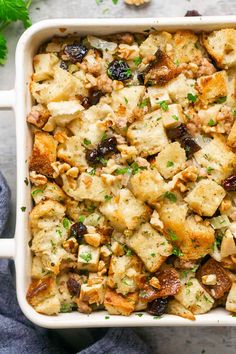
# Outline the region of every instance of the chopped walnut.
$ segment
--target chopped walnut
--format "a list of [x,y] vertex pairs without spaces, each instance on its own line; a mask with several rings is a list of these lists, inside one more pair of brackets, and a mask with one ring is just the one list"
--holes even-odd
[[154,210],[150,220],[150,224],[155,228],[160,231],[163,231],[164,227],[164,225],[162,221],[160,219],[158,212],[155,210]]
[[129,44],[132,44],[134,41],[134,35],[130,33],[121,33],[116,35],[117,40],[123,43],[131,45]]
[[61,174],[66,173],[70,168],[71,170],[71,166],[67,163],[61,163],[58,161],[51,164],[51,165],[54,171],[55,171],[53,177],[54,178],[58,177]]
[[202,283],[205,285],[216,285],[217,281],[217,278],[215,274],[208,274],[210,275],[206,275],[202,276]]
[[196,78],[200,77],[201,76],[207,75],[211,75],[215,73],[216,71],[216,69],[212,63],[211,64],[207,58],[202,58],[202,59],[197,72],[196,74]]
[[149,283],[150,283],[151,286],[157,289],[161,289],[161,285],[160,282],[156,277],[152,277]]
[[65,141],[66,141],[68,137],[65,131],[66,130],[64,130],[60,128],[59,129],[57,128],[54,134],[54,139],[60,143],[65,143]]
[[112,80],[106,75],[108,74],[103,74],[97,78],[97,84],[98,90],[100,90],[105,93],[111,93],[112,91]]
[[27,121],[32,124],[39,128],[42,128],[47,121],[50,116],[50,112],[47,109],[47,108],[40,104],[37,105],[32,107],[31,111],[28,115],[27,117]]
[[138,6],[143,5],[150,2],[150,0],[124,0],[126,4],[131,5],[133,5]]
[[79,173],[79,171],[78,167],[71,167],[68,171],[67,169],[66,175],[69,176],[74,177],[72,178],[77,178]]
[[41,174],[38,174],[34,171],[30,171],[29,176],[30,182],[36,186],[43,185],[47,184],[48,180],[47,177]]
[[139,56],[139,49],[137,45],[132,45],[132,46],[124,44],[120,44],[118,49],[119,57],[126,60],[133,60],[134,58]]
[[72,253],[76,253],[78,250],[78,244],[77,240],[73,237],[74,238],[70,238],[63,243],[63,247],[67,252]]
[[93,311],[92,310],[90,306],[89,306],[87,302],[81,301],[80,299],[76,299],[76,302],[78,307],[78,311],[82,313],[89,314]]

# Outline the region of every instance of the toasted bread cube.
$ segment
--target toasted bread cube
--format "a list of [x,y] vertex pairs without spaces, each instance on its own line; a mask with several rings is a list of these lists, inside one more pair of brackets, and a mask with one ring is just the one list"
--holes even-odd
[[135,305],[138,299],[138,297],[137,293],[133,293],[129,294],[125,297],[115,291],[108,288],[107,289],[105,295],[104,305],[107,311],[112,315],[119,315],[128,316],[134,311]]
[[137,279],[138,275],[140,275],[142,267],[142,263],[138,257],[135,255],[126,256],[128,255],[124,255],[120,257],[112,256],[109,269],[109,278],[112,282],[117,292],[123,294],[121,295],[126,295],[131,292],[134,292],[139,289],[138,286]]
[[182,107],[180,104],[172,104],[168,106],[168,110],[162,112],[162,120],[164,127],[168,129],[177,127],[177,126],[183,122],[184,122],[184,117]]
[[71,101],[51,102],[47,105],[48,109],[51,115],[51,116],[45,125],[43,129],[44,131],[48,131],[48,132],[52,131],[57,127],[55,126],[59,126],[63,127],[68,124],[73,120],[81,115],[81,111],[84,109],[77,100],[69,100]]
[[197,152],[194,155],[197,162],[200,166],[205,168],[212,167],[211,174],[211,178],[215,180],[216,182],[221,183],[221,181],[231,175],[233,172],[236,160],[235,155],[224,143],[219,137],[215,137],[212,141]]
[[55,54],[52,53],[48,54],[38,54],[34,57],[33,61],[34,67],[33,81],[41,81],[49,79],[53,77],[54,73],[54,65],[59,61],[58,57]]
[[32,154],[29,165],[30,171],[35,171],[36,173],[45,175],[48,177],[53,177],[54,171],[51,164],[56,161],[57,155],[57,142],[50,134],[36,130],[34,144]]
[[161,265],[165,260],[172,252],[172,246],[168,242],[166,238],[160,233],[151,227],[150,223],[146,223],[141,225],[141,226],[137,231],[133,233],[133,235],[126,240],[130,248],[134,250],[136,254],[140,257],[148,271],[153,272],[157,271]]
[[59,145],[58,150],[58,156],[59,158],[73,166],[77,167],[81,170],[85,170],[88,166],[85,156],[85,149],[83,145],[81,144],[80,139],[78,136],[73,136],[66,139],[65,143]]
[[[159,102],[163,102],[164,100],[167,104],[171,103],[171,101],[168,93],[166,89],[162,87],[151,87],[151,86],[147,88],[147,92],[150,102],[152,110],[155,110],[159,108],[160,107]],[[162,112],[160,110],[160,118]]]
[[195,315],[200,314],[206,313],[207,312],[212,308],[214,303],[214,299],[205,291],[196,278],[183,278],[182,281],[182,286],[177,294],[174,296],[176,300],[178,300],[181,304]]
[[96,175],[92,176],[87,173],[83,172],[79,177],[78,182],[78,189],[74,192],[76,192],[76,196],[78,196],[78,200],[81,200],[86,199],[99,202],[103,202],[105,201],[107,196],[110,196],[110,190],[108,186],[103,181],[101,177],[96,176]]
[[61,305],[59,299],[57,295],[45,299],[44,300],[35,306],[35,310],[39,313],[49,315],[55,315],[59,313]]
[[100,206],[100,210],[103,215],[109,220],[114,227],[123,232],[127,227],[130,231],[131,230],[138,228],[141,223],[147,220],[150,214],[150,209],[142,202],[134,197],[134,195],[127,189],[121,189],[119,195],[113,198],[109,201],[105,202]]
[[32,261],[32,265],[31,276],[33,279],[40,279],[44,277],[47,273],[47,272],[44,268],[41,258],[42,257],[34,256]]
[[84,302],[88,302],[90,304],[95,304],[100,305],[98,304],[103,304],[104,301],[105,291],[104,283],[99,283],[101,284],[92,284],[94,285],[82,284],[81,287],[80,296],[80,300]]
[[191,311],[190,311],[185,307],[178,301],[176,299],[172,299],[168,302],[167,309],[167,313],[170,314],[182,317],[183,318],[191,320],[195,320],[195,317]]
[[194,32],[185,30],[181,30],[176,32],[173,36],[173,45],[175,53],[175,59],[179,61],[179,63],[197,63],[201,60],[202,56],[202,52],[200,48],[199,47],[198,37]]
[[87,270],[93,272],[97,272],[98,268],[99,259],[100,253],[100,248],[96,248],[89,245],[81,244],[80,246],[79,244],[78,261],[78,265],[77,263],[78,269],[80,269]]
[[199,181],[193,189],[187,196],[185,200],[188,204],[190,208],[200,215],[207,216],[212,216],[220,205],[222,201],[226,194],[225,190],[219,185],[214,181],[208,179],[204,179]]
[[143,201],[143,202],[147,202],[151,204],[155,203],[166,191],[167,189],[166,185],[163,179],[157,171],[153,170],[144,170],[140,172],[131,177],[130,182],[130,188],[135,197]]
[[33,306],[36,306],[43,302],[46,298],[52,298],[55,294],[56,296],[56,282],[54,278],[52,277],[49,277],[41,279],[36,280],[36,279],[32,281],[28,289],[26,297],[28,302]]
[[163,150],[159,153],[155,159],[155,165],[162,176],[166,179],[172,178],[175,174],[184,169],[186,160],[186,156],[185,151],[180,145],[178,142],[173,142],[173,143],[166,145]]
[[236,283],[233,283],[231,287],[230,291],[227,298],[226,305],[226,310],[231,311],[236,313]]
[[206,109],[202,109],[198,111],[198,114],[200,118],[202,126],[203,125],[209,126],[208,125],[209,121],[212,120],[215,122],[217,122],[217,120],[218,114],[219,114],[222,107],[222,104],[215,104]]
[[156,33],[151,33],[142,43],[140,46],[140,54],[142,57],[146,57],[155,55],[156,52],[159,47],[162,51],[165,51],[167,43],[171,43],[172,39],[172,35],[170,33],[166,32],[154,32]]
[[44,200],[51,199],[51,200],[55,200],[59,202],[64,202],[66,198],[66,196],[62,189],[55,183],[53,182],[48,182],[48,183],[44,185],[34,186],[32,187],[31,194],[34,200],[35,204],[37,204]]
[[195,80],[186,78],[184,74],[180,74],[177,78],[174,79],[169,83],[165,87],[170,96],[171,100],[182,105],[183,107],[189,104],[189,101],[187,97],[190,93],[195,96],[197,95],[197,90],[196,92],[195,85],[196,81]]
[[214,59],[217,63],[219,67],[223,68],[236,67],[236,30],[231,28],[226,28],[228,29],[223,29],[209,33],[205,33],[203,36],[203,43],[208,52]]
[[155,154],[162,150],[165,145],[169,143],[161,120],[160,119],[160,115],[159,110],[152,113],[145,115],[143,119],[135,122],[130,125],[127,132],[127,136],[131,143],[131,144],[135,146],[139,154],[144,157]]
[[102,238],[101,234],[95,232],[93,233],[89,233],[84,235],[84,238],[85,242],[94,247],[99,247],[101,242],[101,238]]
[[201,95],[200,97],[202,101],[214,102],[215,101],[221,97],[227,96],[227,76],[225,71],[221,71],[215,73],[211,75],[205,76],[200,77],[197,81],[199,91]]
[[236,146],[236,120],[235,120],[230,132],[228,136],[227,143],[229,146],[235,148]]
[[227,229],[223,237],[220,248],[220,253],[222,258],[224,258],[232,255],[236,255],[236,251],[235,238],[231,231],[228,229]]

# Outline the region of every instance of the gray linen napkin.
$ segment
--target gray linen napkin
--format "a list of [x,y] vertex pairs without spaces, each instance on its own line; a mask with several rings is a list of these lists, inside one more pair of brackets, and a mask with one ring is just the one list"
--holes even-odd
[[[23,315],[17,303],[15,288],[15,271],[13,261],[0,260],[0,354],[68,354],[72,353],[89,354],[146,354],[151,353],[147,345],[130,329],[110,329],[105,333],[105,329],[77,330],[72,330],[64,332],[67,335],[63,335],[63,331],[57,331],[47,330],[34,325]],[[0,172],[0,235],[5,226],[9,212],[10,190],[2,174]],[[90,345],[85,349],[85,345]],[[71,343],[68,339],[71,338]]]

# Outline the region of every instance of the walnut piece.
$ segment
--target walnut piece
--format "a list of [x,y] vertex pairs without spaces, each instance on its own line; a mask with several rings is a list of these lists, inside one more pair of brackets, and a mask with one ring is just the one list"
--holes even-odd
[[133,5],[138,6],[143,5],[150,2],[150,0],[124,0],[125,3],[129,5]]

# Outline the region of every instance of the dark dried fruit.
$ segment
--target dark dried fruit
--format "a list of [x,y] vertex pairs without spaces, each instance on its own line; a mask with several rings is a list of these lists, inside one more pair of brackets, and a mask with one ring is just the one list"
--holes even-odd
[[76,63],[77,62],[81,63],[83,59],[87,53],[88,52],[88,48],[83,45],[79,43],[71,45],[66,45],[65,49],[64,47],[64,52],[71,61],[72,63]]
[[74,224],[73,224],[70,229],[70,237],[75,237],[79,243],[82,241],[83,237],[87,232],[87,228],[82,222],[78,222]]
[[86,151],[86,159],[88,162],[88,163],[93,165],[94,164],[98,163],[101,156],[100,155],[97,149],[92,149],[94,150],[88,149]]
[[60,68],[62,68],[62,69],[67,71],[68,69],[68,63],[62,60],[60,64]]
[[99,153],[101,156],[105,156],[106,154],[113,153],[117,152],[117,139],[115,137],[111,137],[107,139],[106,139],[102,142],[99,144],[97,149]]
[[196,10],[188,10],[185,15],[185,17],[190,17],[203,16]]
[[157,316],[162,316],[165,312],[167,308],[168,300],[167,298],[158,298],[153,301],[149,303],[148,302],[147,312],[152,315]]
[[81,287],[80,283],[73,278],[69,278],[67,282],[67,287],[71,295],[75,296],[79,296]]
[[236,174],[232,175],[224,180],[223,179],[222,186],[223,186],[225,190],[230,191],[236,191]]
[[116,59],[109,64],[107,72],[108,76],[113,80],[124,81],[128,79],[133,75],[129,66],[125,61]]
[[95,105],[99,102],[100,98],[104,95],[102,91],[98,90],[91,90],[88,97],[84,97],[82,101],[82,104],[85,109],[88,109],[90,106]]
[[199,151],[201,148],[195,141],[194,139],[189,133],[187,129],[185,124],[181,124],[175,128],[167,130],[167,135],[170,140],[179,140],[179,141],[181,145],[185,150],[188,158],[192,156],[195,152]]

